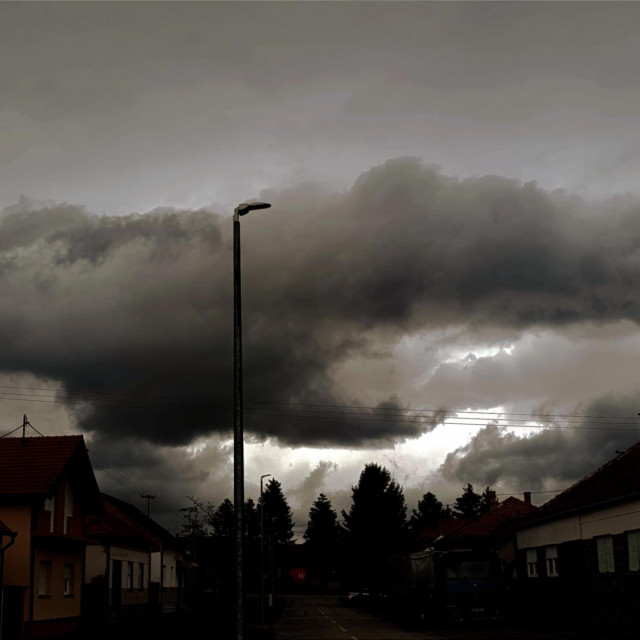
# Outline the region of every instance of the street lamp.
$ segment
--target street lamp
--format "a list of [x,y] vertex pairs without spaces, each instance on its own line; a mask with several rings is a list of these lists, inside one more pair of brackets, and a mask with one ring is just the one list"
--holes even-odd
[[272,475],[270,474],[264,474],[260,476],[260,601],[261,623],[264,624],[264,512],[263,489],[263,479]]
[[271,204],[264,202],[241,203],[234,211],[233,222],[234,250],[234,270],[233,274],[234,294],[234,497],[235,531],[236,579],[236,634],[237,640],[243,640],[244,621],[243,616],[243,517],[244,495],[244,460],[242,362],[241,296],[240,217],[254,210],[270,208]]

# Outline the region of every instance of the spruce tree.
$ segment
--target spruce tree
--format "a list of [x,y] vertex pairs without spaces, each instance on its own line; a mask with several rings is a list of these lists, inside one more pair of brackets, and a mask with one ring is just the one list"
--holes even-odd
[[322,492],[313,504],[309,512],[309,519],[304,537],[308,565],[312,579],[318,580],[322,587],[326,586],[327,581],[334,576],[338,562],[338,554],[340,530],[336,511],[332,507],[331,502]]
[[463,494],[456,499],[454,509],[456,517],[461,518],[477,518],[481,513],[482,496],[474,492],[472,483],[468,483],[466,488],[463,490]]
[[419,501],[417,509],[412,510],[412,515],[409,522],[409,526],[413,534],[417,534],[428,527],[436,527],[440,519],[444,518],[446,515],[443,505],[432,492],[426,492]]
[[358,484],[352,488],[352,503],[349,512],[342,511],[351,567],[351,580],[358,586],[369,586],[375,589],[383,589],[385,585],[387,561],[389,555],[404,548],[406,544],[407,533],[406,518],[407,510],[402,487],[395,482],[387,469],[371,462],[365,466],[360,476]]
[[267,484],[263,493],[261,508],[264,508],[264,513],[265,533],[269,535],[274,542],[279,545],[289,545],[293,538],[293,529],[292,512],[282,491],[281,484],[274,477]]

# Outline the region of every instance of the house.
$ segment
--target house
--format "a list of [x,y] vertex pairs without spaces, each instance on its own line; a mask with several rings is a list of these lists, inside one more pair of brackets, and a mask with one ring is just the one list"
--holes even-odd
[[[77,628],[81,620],[83,578],[85,566],[85,517],[102,513],[102,501],[82,436],[24,437],[0,438],[0,518],[9,530],[17,533],[14,544],[4,553],[4,593],[5,629],[11,628],[14,637],[44,638],[57,636]],[[7,632],[3,640],[12,638]]]
[[170,533],[132,504],[108,495],[102,494],[106,512],[99,518],[88,521],[88,532],[95,543],[87,548],[87,569],[85,579],[92,596],[92,609],[97,610],[101,608],[104,621],[112,621],[122,617],[139,617],[147,614],[151,609],[174,610],[179,606],[182,594],[182,557],[178,540]]
[[450,517],[446,518],[441,518],[431,525],[422,528],[416,536],[412,546],[415,551],[423,550],[428,547],[434,546],[435,542],[443,538],[468,525],[472,521],[467,518],[457,518]]
[[150,599],[149,594],[151,582],[151,558],[158,545],[157,538],[146,528],[139,524],[118,507],[119,500],[102,493],[105,513],[98,517],[90,517],[87,521],[87,535],[93,542],[86,549],[86,568],[85,573],[87,618],[94,623],[112,622],[122,618],[142,617],[148,613]]
[[14,544],[17,533],[11,530],[5,523],[0,520],[0,638],[4,636],[7,637],[10,631],[4,628],[4,582],[3,578],[4,572],[4,556],[7,549]]
[[458,549],[462,548],[483,549],[489,549],[497,552],[502,561],[506,574],[510,578],[515,578],[516,566],[516,540],[513,529],[515,523],[537,511],[537,507],[531,504],[531,495],[528,491],[524,493],[524,501],[511,496],[503,501],[494,505],[490,510],[456,530],[438,540],[435,544],[436,548]]
[[529,610],[540,615],[578,621],[631,633],[637,638],[640,633],[640,611],[637,605],[640,595],[640,443],[637,443],[579,481],[539,508],[537,512],[517,527],[519,591]]

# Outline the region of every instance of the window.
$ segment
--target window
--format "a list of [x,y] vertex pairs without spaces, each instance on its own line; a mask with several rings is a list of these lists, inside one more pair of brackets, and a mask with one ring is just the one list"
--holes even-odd
[[69,596],[74,594],[74,581],[75,565],[72,563],[65,563],[64,568],[64,577],[63,592],[65,596]]
[[68,529],[68,518],[72,518],[74,509],[73,498],[73,493],[71,488],[68,484],[65,487],[65,494],[64,517],[63,531],[66,536]]
[[161,581],[161,586],[165,587],[166,585],[166,565],[163,564],[162,566]]
[[144,564],[139,562],[138,567],[138,589],[142,590],[144,587]]
[[50,513],[50,532],[52,533],[54,532],[55,516],[55,495],[45,499],[44,505],[44,509]]
[[629,563],[629,570],[636,572],[640,571],[640,531],[627,532],[628,553]]
[[537,566],[537,549],[529,549],[526,551],[527,571],[527,575],[529,578],[538,577]]
[[38,590],[38,596],[51,596],[51,561],[40,561],[39,567]]
[[552,577],[556,577],[559,575],[558,572],[557,562],[558,554],[557,546],[553,545],[545,548],[546,570],[547,576]]
[[598,570],[599,573],[613,573],[615,570],[614,560],[613,541],[612,536],[605,536],[596,539],[597,550]]
[[129,561],[127,564],[127,584],[126,582],[127,589],[131,590],[133,589],[134,569],[134,562]]

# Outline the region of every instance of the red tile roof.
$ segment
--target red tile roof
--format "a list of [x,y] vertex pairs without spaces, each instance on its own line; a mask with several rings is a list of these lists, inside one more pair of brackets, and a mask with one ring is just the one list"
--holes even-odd
[[146,536],[150,536],[155,540],[169,546],[176,544],[176,539],[173,535],[154,520],[148,516],[135,506],[127,502],[106,494],[102,494],[103,501],[108,512],[140,531],[144,531]]
[[51,493],[73,457],[78,454],[86,453],[83,436],[25,437],[10,437],[0,438],[0,496],[15,495],[47,495]]
[[146,528],[135,522],[114,504],[114,499],[106,494],[102,494],[105,513],[98,517],[88,517],[87,522],[87,532],[89,536],[98,538],[111,540],[115,539],[154,549],[158,544],[158,539]]
[[437,526],[425,527],[416,538],[417,546],[422,549],[433,544],[436,540],[449,535],[469,524],[470,520],[465,518],[442,518],[437,522]]
[[521,500],[511,496],[487,512],[471,522],[466,526],[452,533],[446,540],[447,544],[458,543],[469,543],[483,541],[489,542],[495,539],[495,543],[500,543],[502,537],[506,534],[513,523],[537,511],[537,507]]
[[630,499],[637,499],[640,495],[640,441],[598,468],[540,507],[537,513],[526,522],[535,520],[544,519],[573,511],[587,511],[608,503]]

